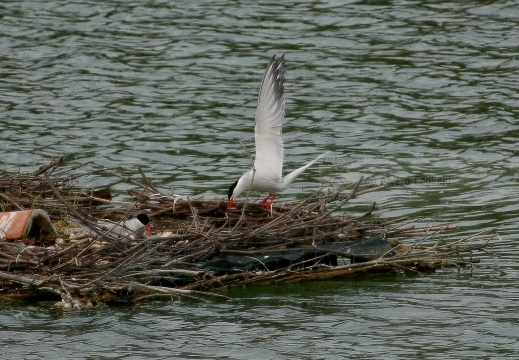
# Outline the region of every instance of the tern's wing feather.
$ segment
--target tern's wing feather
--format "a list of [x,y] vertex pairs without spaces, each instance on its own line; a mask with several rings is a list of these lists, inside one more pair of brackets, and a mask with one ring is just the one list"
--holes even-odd
[[270,61],[267,67],[261,83],[255,120],[255,138],[256,152],[255,165],[256,171],[280,180],[282,178],[283,156],[283,150],[282,131],[285,108],[284,85],[284,77],[285,71],[284,64],[284,55],[276,59],[275,54]]

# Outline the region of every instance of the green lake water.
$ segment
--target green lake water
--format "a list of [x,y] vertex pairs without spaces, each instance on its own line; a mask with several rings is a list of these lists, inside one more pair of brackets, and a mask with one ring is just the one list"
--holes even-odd
[[[82,2],[54,1],[4,1],[0,6],[0,171],[31,171],[63,155],[67,166],[83,165],[82,170],[119,166],[122,173],[139,177],[138,166],[166,193],[184,194],[194,198],[224,198],[230,185],[251,165],[239,141],[254,149],[253,122],[258,89],[265,66],[272,54],[286,54],[285,170],[289,171],[327,151],[331,152],[275,201],[300,200],[321,186],[331,187],[365,178],[365,185],[392,184],[386,189],[359,197],[344,210],[352,215],[365,212],[376,202],[375,218],[388,219],[407,215],[416,226],[443,225],[457,220],[458,229],[445,236],[459,238],[498,227],[494,246],[473,269],[447,269],[430,274],[369,276],[337,281],[229,290],[233,301],[204,303],[183,301],[150,302],[128,307],[65,312],[50,305],[0,302],[0,346],[3,359],[144,359],[345,359],[349,358],[398,359],[516,359],[519,355],[519,252],[517,231],[519,220],[519,7],[515,1],[303,1],[269,2],[223,1],[125,1]],[[112,184],[113,176],[94,176],[93,186]],[[128,200],[125,184],[112,187],[119,198]]]

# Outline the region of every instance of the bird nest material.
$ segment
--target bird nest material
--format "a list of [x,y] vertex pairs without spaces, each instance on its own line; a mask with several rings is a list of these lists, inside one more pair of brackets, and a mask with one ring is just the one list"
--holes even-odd
[[[145,299],[161,297],[172,298],[183,297],[201,299],[228,299],[222,289],[237,286],[339,278],[377,272],[400,273],[405,271],[422,272],[449,266],[465,266],[479,262],[474,254],[490,246],[493,235],[478,234],[451,241],[443,240],[444,231],[455,228],[451,225],[418,229],[407,225],[406,217],[389,221],[372,220],[371,211],[358,218],[346,217],[344,208],[349,200],[381,188],[377,187],[361,189],[361,181],[331,192],[316,192],[300,202],[275,205],[270,209],[243,201],[229,212],[224,200],[193,200],[188,197],[162,194],[141,170],[142,181],[137,181],[109,169],[76,174],[77,169],[58,170],[61,158],[31,174],[10,173],[0,176],[0,207],[5,211],[39,208],[48,212],[59,234],[56,239],[26,239],[12,242],[0,241],[0,295],[6,299],[53,300],[65,307],[78,308],[118,304],[129,304]],[[116,221],[143,212],[147,213],[152,220],[154,235],[141,240],[109,239],[101,232],[95,237],[79,230],[75,222],[82,221],[95,226],[95,219],[106,218]],[[137,187],[130,192],[134,202],[113,201],[109,189],[89,189],[78,184],[100,173]]]

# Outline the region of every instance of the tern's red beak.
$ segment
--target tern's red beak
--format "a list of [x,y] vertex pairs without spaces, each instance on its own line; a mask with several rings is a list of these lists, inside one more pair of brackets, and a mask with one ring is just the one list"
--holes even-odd
[[234,201],[232,198],[228,201],[227,208],[229,211],[233,206]]
[[146,225],[145,228],[149,235],[153,234],[152,233],[152,229],[150,225]]

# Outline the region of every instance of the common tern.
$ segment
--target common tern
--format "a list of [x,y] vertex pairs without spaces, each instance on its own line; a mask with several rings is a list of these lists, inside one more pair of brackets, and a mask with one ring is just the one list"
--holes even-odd
[[[123,221],[100,220],[92,224],[86,224],[82,222],[77,222],[81,227],[90,234],[94,236],[98,236],[98,232],[104,233],[104,237],[113,240],[119,239],[136,240],[145,239],[149,233],[151,235],[150,218],[145,214],[139,214],[134,218]],[[91,228],[97,228],[97,232]]]
[[284,55],[278,58],[274,54],[267,66],[261,83],[255,119],[255,144],[256,150],[253,168],[240,177],[228,190],[228,200],[227,209],[231,209],[236,198],[241,194],[248,191],[268,192],[269,194],[260,204],[270,208],[277,194],[287,189],[296,178],[304,171],[327,153],[323,154],[314,160],[283,177],[283,167],[284,149],[282,136],[285,108],[284,82],[285,78],[285,62]]

